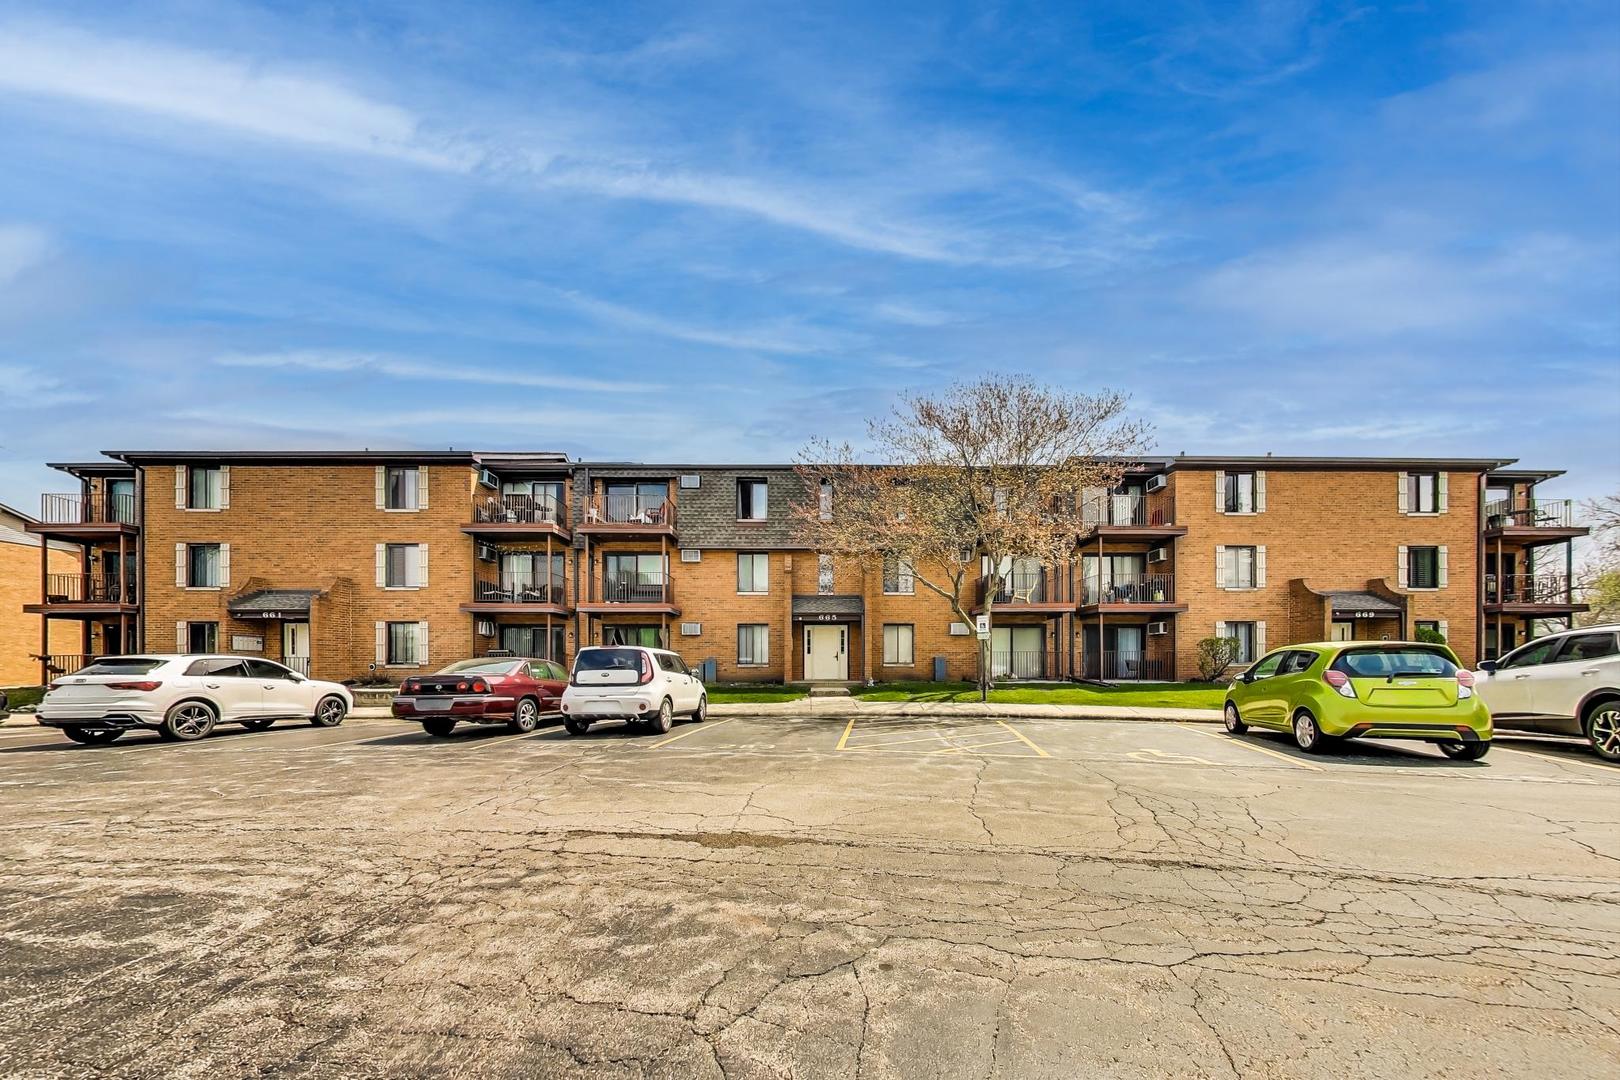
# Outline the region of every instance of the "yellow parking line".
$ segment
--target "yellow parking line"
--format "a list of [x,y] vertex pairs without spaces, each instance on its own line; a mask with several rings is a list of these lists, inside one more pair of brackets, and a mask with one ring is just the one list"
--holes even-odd
[[694,726],[685,731],[668,737],[648,745],[647,749],[653,749],[661,747],[700,732],[713,729],[730,722],[736,717],[726,719]]
[[1264,746],[1235,737],[1218,734],[1183,724],[1176,725],[1189,731],[1222,741],[1228,744],[1264,754],[1300,768],[1320,772],[1326,771],[1322,766],[1295,758]]
[[1050,755],[1022,734],[1003,721],[997,720],[997,724],[1013,734],[1016,738],[1024,743],[1034,750],[1039,757],[1047,759]]
[[980,743],[969,746],[952,746],[928,752],[934,754],[959,753],[975,753],[982,747],[1013,744],[1020,740],[1014,739],[1005,739],[990,743]]
[[884,736],[863,736],[864,741],[849,744],[846,748],[851,750],[902,745],[920,742],[931,742],[946,738],[965,739],[997,736],[998,733],[989,731],[977,732],[957,735],[935,731],[926,736],[900,739],[888,739]]
[[856,718],[851,716],[835,748],[835,751],[842,751],[846,749],[846,745],[852,730],[856,722]]
[[1604,771],[1612,776],[1620,777],[1620,767],[1597,761],[1582,760],[1560,754],[1543,753],[1517,746],[1509,747],[1499,741],[1495,743],[1497,749],[1515,753],[1520,753],[1544,760],[1575,765]]

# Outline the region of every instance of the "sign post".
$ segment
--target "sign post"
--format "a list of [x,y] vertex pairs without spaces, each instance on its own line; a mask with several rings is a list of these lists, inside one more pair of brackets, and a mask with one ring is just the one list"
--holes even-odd
[[987,640],[990,636],[990,620],[989,615],[981,614],[976,617],[976,635],[979,640]]

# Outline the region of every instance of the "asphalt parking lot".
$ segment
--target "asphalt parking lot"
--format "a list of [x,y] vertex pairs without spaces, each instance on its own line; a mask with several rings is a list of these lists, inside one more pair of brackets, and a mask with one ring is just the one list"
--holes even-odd
[[1482,763],[1450,762],[1425,745],[1370,744],[1311,758],[1279,738],[1162,722],[736,718],[645,736],[604,725],[577,739],[552,726],[524,737],[475,730],[439,741],[392,720],[229,733],[182,746],[139,735],[99,749],[29,729],[0,731],[0,1071],[9,1076],[227,1077],[567,1076],[686,1077],[1592,1076],[1620,1074],[1620,773],[1570,745],[1503,739]]

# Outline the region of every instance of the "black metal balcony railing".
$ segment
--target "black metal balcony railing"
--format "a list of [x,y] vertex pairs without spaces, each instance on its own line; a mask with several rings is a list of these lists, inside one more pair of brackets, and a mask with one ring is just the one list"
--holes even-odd
[[551,495],[502,494],[474,500],[474,521],[481,524],[548,524],[562,526],[567,522],[566,505]]
[[1567,605],[1572,602],[1571,582],[1566,574],[1504,575],[1487,574],[1485,578],[1485,594],[1487,603],[1498,604],[1526,604]]
[[86,654],[53,654],[48,656],[35,655],[32,659],[44,661],[46,674],[50,679],[73,674],[89,664],[93,656]]
[[477,579],[474,583],[474,601],[480,603],[523,603],[561,605],[565,603],[565,581],[561,578],[548,580],[517,575],[503,577],[498,580]]
[[1533,499],[1505,499],[1485,503],[1486,528],[1526,527],[1543,528],[1568,528],[1574,525],[1574,500],[1564,499],[1541,500]]
[[993,679],[1036,680],[1049,678],[1056,667],[1052,654],[1039,651],[993,651],[990,655],[990,674]]
[[311,658],[307,656],[284,656],[281,661],[284,666],[306,677],[310,675]]
[[1118,494],[1095,497],[1084,501],[1082,505],[1082,520],[1089,525],[1124,527],[1168,527],[1175,523],[1174,498],[1167,494],[1160,493],[1151,495]]
[[1173,574],[1142,574],[1125,576],[1116,575],[1113,579],[1104,582],[1090,577],[1083,583],[1082,604],[1090,605],[1171,603],[1175,597]]
[[1052,581],[1043,570],[1015,571],[985,579],[980,584],[980,597],[981,603],[993,587],[993,602],[998,605],[1029,604],[1056,602],[1058,598]]
[[92,603],[132,604],[136,602],[133,582],[120,583],[115,579],[109,581],[96,575],[86,574],[48,574],[46,580],[45,603],[52,604]]
[[134,524],[138,518],[134,494],[116,494],[48,493],[41,496],[41,521],[48,524]]
[[670,588],[666,575],[659,573],[642,573],[631,576],[603,577],[601,597],[602,602],[656,604],[670,603]]
[[1168,659],[1149,657],[1145,652],[1108,650],[1100,653],[1088,652],[1082,658],[1082,670],[1086,678],[1107,681],[1144,681],[1153,682],[1168,681],[1170,668]]
[[585,524],[674,526],[674,506],[665,497],[633,494],[598,494],[592,498],[585,512]]

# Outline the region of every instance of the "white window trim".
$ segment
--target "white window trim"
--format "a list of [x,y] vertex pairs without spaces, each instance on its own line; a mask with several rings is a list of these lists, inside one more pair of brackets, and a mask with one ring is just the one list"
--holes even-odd
[[740,668],[764,668],[770,666],[770,623],[746,623],[737,625],[739,630],[743,627],[764,627],[764,655],[762,659],[757,659],[745,662],[739,658],[736,662],[736,666]]
[[[753,558],[763,555],[766,562],[766,587],[762,589],[744,590],[738,587],[735,595],[744,596],[771,596],[769,583],[770,575],[769,554],[754,552],[738,552],[738,570],[740,579],[741,561],[744,557]],[[753,666],[763,666],[761,665],[749,665]]]
[[[1265,545],[1246,545],[1217,545],[1217,587],[1223,591],[1244,593],[1261,591],[1266,585],[1262,570],[1265,558]],[[1251,548],[1254,553],[1252,566],[1254,584],[1248,585],[1231,584],[1226,575],[1225,552],[1232,548]]]
[[[881,633],[883,656],[879,666],[885,667],[912,668],[916,667],[916,657],[915,624],[905,623],[889,623],[883,625]],[[887,658],[888,630],[892,627],[904,627],[910,631],[911,659],[907,661],[897,660],[891,661]]]

